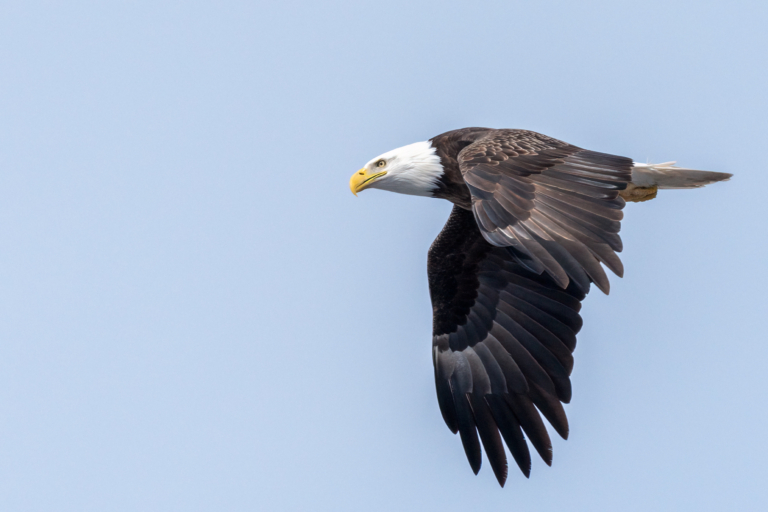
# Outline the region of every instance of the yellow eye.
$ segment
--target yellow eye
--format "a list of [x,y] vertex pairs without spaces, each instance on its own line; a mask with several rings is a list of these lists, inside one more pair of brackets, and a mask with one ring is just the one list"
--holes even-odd
[[378,160],[375,165],[378,167],[384,167],[386,164],[387,163],[383,160]]

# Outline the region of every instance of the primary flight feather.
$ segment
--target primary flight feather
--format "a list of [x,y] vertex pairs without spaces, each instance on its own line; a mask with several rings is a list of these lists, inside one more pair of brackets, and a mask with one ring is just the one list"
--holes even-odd
[[562,404],[571,401],[570,377],[577,334],[581,327],[580,305],[593,283],[606,294],[610,287],[603,265],[621,277],[624,269],[617,253],[623,249],[619,231],[625,202],[653,199],[660,188],[694,188],[730,178],[731,174],[678,168],[672,164],[638,164],[632,159],[586,150],[532,131],[504,129],[464,128],[390,151],[370,161],[349,180],[353,194],[369,188],[446,199],[454,204],[450,217],[428,252],[428,277],[433,310],[433,360],[438,401],[443,418],[452,432],[459,434],[470,465],[476,474],[482,464],[481,442],[498,482],[503,486],[507,476],[507,463],[502,438],[522,472],[529,477],[532,462],[526,438],[547,464],[552,464],[551,443],[541,414],[561,437],[568,437],[568,423]]

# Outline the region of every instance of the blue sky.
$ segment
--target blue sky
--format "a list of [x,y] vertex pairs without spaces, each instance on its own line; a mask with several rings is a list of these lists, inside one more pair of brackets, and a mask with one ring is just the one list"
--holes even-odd
[[[80,2],[6,2],[0,22],[0,509],[9,511],[256,510],[284,511],[533,510],[539,511],[762,510],[768,498],[766,425],[768,280],[765,142],[768,138],[768,3],[756,2],[647,1],[639,2]],[[732,181],[695,191],[667,191],[652,202],[628,205],[623,226],[625,278],[613,280],[609,298],[594,290],[585,303],[574,372],[569,441],[555,440],[553,467],[535,460],[530,481],[513,471],[503,491],[486,464],[476,478],[437,409],[430,356],[431,314],[426,277],[426,251],[448,216],[449,203],[376,191],[350,195],[347,178],[376,154],[456,128],[473,125],[533,129],[595,151],[736,174]]]

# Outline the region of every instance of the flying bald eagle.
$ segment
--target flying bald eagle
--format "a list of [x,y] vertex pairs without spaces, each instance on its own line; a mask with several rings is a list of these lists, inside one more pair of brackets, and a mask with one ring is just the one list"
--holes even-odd
[[552,446],[540,413],[563,439],[568,437],[569,425],[562,404],[570,401],[572,392],[570,380],[576,337],[583,323],[578,310],[592,282],[607,295],[610,285],[601,263],[621,278],[624,269],[616,253],[623,249],[619,232],[625,201],[642,201],[654,198],[658,189],[699,187],[730,178],[731,174],[676,168],[673,161],[663,164],[639,164],[628,158],[590,151],[529,130],[468,128],[446,132],[427,141],[404,146],[373,159],[349,179],[353,194],[369,188],[446,199],[455,204],[448,220],[429,250],[427,271],[433,311],[433,362],[438,401],[444,421],[454,434],[458,432],[472,470],[477,474],[482,462],[481,441],[499,484],[503,486],[508,472],[502,437],[523,474],[530,475],[531,459],[525,436],[548,465],[552,462]]

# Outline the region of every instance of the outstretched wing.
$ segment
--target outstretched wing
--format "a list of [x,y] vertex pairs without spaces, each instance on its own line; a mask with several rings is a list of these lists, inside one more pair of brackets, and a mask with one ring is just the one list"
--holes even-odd
[[606,294],[609,290],[609,283],[600,261],[620,277],[623,273],[622,263],[615,253],[623,250],[619,234],[624,200],[617,195],[630,182],[633,162],[627,158],[589,151],[537,133],[523,130],[493,130],[462,150],[458,157],[459,167],[472,196],[472,208],[484,238],[493,245],[514,247],[520,253],[519,264],[538,274],[546,271],[563,289],[573,280],[583,288],[592,280]]
[[582,321],[578,313],[589,284],[584,288],[572,283],[564,289],[548,275],[533,272],[520,265],[520,252],[513,247],[496,247],[484,240],[472,212],[455,205],[450,218],[430,249],[428,260],[429,287],[433,306],[433,358],[438,401],[445,422],[454,433],[459,432],[470,466],[477,474],[481,465],[481,440],[498,482],[503,486],[507,475],[507,462],[501,439],[505,441],[517,464],[526,476],[530,474],[531,458],[524,434],[548,465],[552,463],[551,442],[538,411],[542,413],[564,439],[568,434],[568,422],[561,403],[571,399],[570,375],[573,365],[572,353]]

